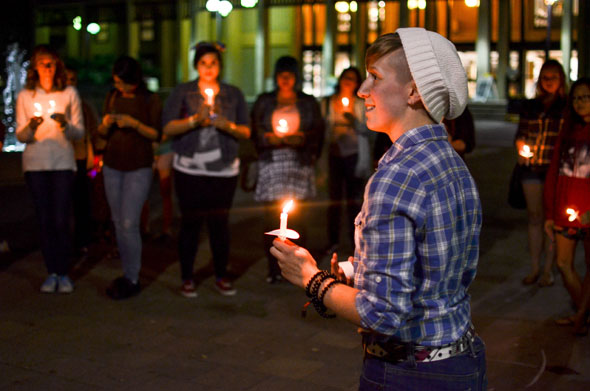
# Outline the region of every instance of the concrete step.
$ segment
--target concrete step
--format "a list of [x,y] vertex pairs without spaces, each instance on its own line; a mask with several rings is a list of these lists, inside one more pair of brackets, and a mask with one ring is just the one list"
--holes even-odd
[[476,102],[469,102],[468,106],[475,120],[505,120],[507,111],[507,102],[504,100],[496,100],[498,101]]

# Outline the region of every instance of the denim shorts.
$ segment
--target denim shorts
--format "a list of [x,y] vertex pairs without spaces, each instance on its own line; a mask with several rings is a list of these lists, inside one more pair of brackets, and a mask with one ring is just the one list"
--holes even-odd
[[463,390],[481,391],[487,389],[487,378],[486,369],[485,346],[481,338],[476,336],[473,345],[473,352],[470,348],[458,355],[442,360],[431,362],[418,362],[413,365],[408,361],[401,362],[396,364],[366,355],[363,364],[363,368],[360,380],[359,391],[370,391],[374,390],[387,391],[411,391],[444,390],[452,391]]
[[554,229],[554,232],[561,235],[566,238],[573,240],[583,240],[590,236],[590,228],[573,227],[571,228]]

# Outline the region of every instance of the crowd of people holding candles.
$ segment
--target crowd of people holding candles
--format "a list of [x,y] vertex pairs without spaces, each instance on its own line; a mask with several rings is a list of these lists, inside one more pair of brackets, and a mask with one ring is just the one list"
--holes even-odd
[[[147,89],[139,62],[127,55],[117,59],[112,68],[113,89],[106,96],[98,124],[84,105],[75,87],[66,81],[67,71],[58,53],[44,44],[33,49],[25,88],[18,94],[16,138],[27,145],[23,153],[23,168],[39,222],[42,252],[48,275],[39,290],[44,293],[71,293],[75,285],[68,276],[73,245],[69,213],[89,177],[100,174],[115,234],[123,274],[105,290],[112,299],[124,299],[139,294],[142,246],[142,210],[149,196],[154,169],[158,169],[164,206],[164,234],[171,235],[173,187],[180,212],[178,255],[181,267],[180,294],[191,299],[198,295],[193,277],[201,227],[206,223],[214,266],[216,290],[224,296],[236,295],[236,288],[227,273],[230,245],[229,215],[240,174],[239,144],[242,139],[252,140],[257,153],[257,180],[253,197],[263,208],[264,230],[286,239],[300,234],[299,245],[304,246],[307,234],[305,210],[289,216],[285,201],[306,202],[317,197],[317,183],[327,183],[330,204],[327,216],[327,254],[338,250],[342,229],[352,245],[355,219],[361,208],[363,190],[385,148],[366,126],[364,101],[357,94],[363,80],[360,70],[351,67],[341,72],[334,94],[319,101],[301,91],[300,65],[293,56],[280,57],[274,66],[274,91],[259,95],[250,111],[240,88],[222,82],[223,44],[203,41],[192,48],[198,79],[178,85],[162,105],[159,96]],[[584,77],[575,82],[568,91],[563,70],[558,61],[548,60],[540,71],[536,98],[524,103],[515,143],[519,164],[524,168],[521,180],[527,206],[529,247],[532,269],[522,283],[549,286],[554,283],[553,269],[556,264],[575,307],[575,314],[555,320],[557,324],[573,326],[576,334],[588,333],[590,300],[590,80]],[[467,109],[468,121],[460,125],[445,122],[448,129],[472,128],[464,139],[448,137],[462,157],[474,148],[473,121]],[[267,283],[279,283],[283,278],[275,256],[271,252],[274,235],[264,235],[264,248],[268,263]],[[583,241],[587,271],[583,279],[573,267],[576,242]],[[77,249],[87,249],[89,238],[75,241]],[[82,174],[82,182],[73,198],[74,181]],[[76,219],[76,235],[88,225]],[[76,214],[83,217],[90,207],[82,205]],[[340,224],[343,208],[347,214]],[[542,254],[546,263],[541,271]]]

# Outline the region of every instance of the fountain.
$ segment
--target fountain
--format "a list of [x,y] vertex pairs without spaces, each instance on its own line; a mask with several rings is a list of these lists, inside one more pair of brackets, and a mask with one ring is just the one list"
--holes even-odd
[[6,67],[6,71],[7,77],[6,86],[3,91],[4,115],[2,120],[6,128],[6,135],[3,150],[7,152],[15,152],[24,150],[24,144],[18,142],[15,135],[16,127],[16,99],[18,94],[25,84],[27,68],[29,63],[28,61],[22,61],[26,53],[25,49],[20,49],[18,43],[14,43],[7,46]]

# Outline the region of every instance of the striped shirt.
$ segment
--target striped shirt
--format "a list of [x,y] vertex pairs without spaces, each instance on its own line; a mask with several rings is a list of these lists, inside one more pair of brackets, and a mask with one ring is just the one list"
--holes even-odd
[[355,221],[355,287],[360,290],[356,297],[356,306],[361,318],[361,325],[376,334],[378,340],[391,338],[428,346],[439,346],[455,341],[462,336],[470,324],[470,305],[467,290],[475,276],[479,252],[479,235],[482,221],[480,200],[475,183],[464,162],[454,151],[448,141],[448,136],[443,125],[428,125],[407,131],[398,139],[381,159],[377,171],[366,186],[362,209]]

